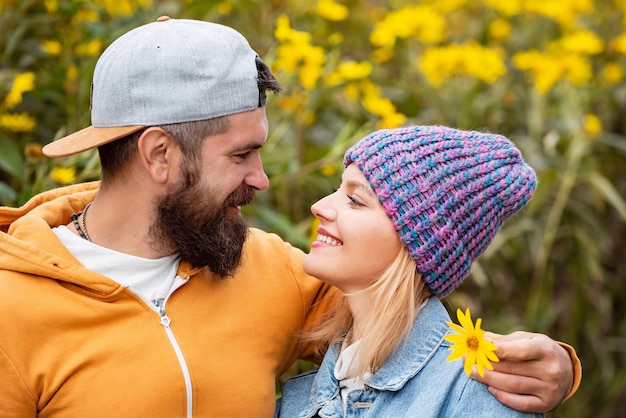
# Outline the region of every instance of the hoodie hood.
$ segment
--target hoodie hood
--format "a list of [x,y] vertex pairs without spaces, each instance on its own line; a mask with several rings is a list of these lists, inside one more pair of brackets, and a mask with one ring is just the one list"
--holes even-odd
[[110,297],[122,290],[122,286],[106,277],[88,270],[78,262],[59,240],[50,228],[70,223],[72,214],[81,211],[95,196],[99,187],[99,181],[63,187],[39,194],[20,208],[0,207],[0,270],[52,278],[65,284],[78,286],[98,297],[105,298]]

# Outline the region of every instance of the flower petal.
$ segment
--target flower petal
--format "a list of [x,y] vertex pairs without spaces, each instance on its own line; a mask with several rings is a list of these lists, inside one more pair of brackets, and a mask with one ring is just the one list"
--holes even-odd
[[469,351],[466,358],[465,359],[464,365],[464,369],[467,375],[469,376],[474,365],[476,361],[476,356],[474,351]]
[[444,335],[444,339],[454,344],[462,345],[466,345],[467,337],[463,335],[457,334],[450,334],[445,336]]
[[458,325],[457,324],[449,323],[449,325],[451,328],[452,329],[458,333],[466,337],[468,333],[467,331]]
[[459,346],[454,346],[449,348],[449,350],[453,351],[451,353],[448,357],[447,360],[448,362],[462,358],[466,353],[467,355],[467,349],[464,348]]
[[470,311],[468,307],[464,316],[463,312],[459,309],[457,309],[457,317],[461,326],[467,331],[465,332],[472,332],[474,331],[474,327],[472,321]]

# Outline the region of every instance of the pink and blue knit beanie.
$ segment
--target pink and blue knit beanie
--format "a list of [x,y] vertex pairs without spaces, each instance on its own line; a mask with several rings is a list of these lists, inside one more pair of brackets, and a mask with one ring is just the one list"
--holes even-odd
[[536,188],[537,180],[534,170],[525,163],[520,152],[511,141],[500,135],[460,130],[438,126],[412,126],[388,130],[380,130],[367,136],[347,150],[344,157],[344,166],[355,163],[368,180],[398,232],[403,243],[417,264],[417,269],[434,295],[440,298],[452,291],[468,276],[473,262],[486,249],[505,220],[525,206]]

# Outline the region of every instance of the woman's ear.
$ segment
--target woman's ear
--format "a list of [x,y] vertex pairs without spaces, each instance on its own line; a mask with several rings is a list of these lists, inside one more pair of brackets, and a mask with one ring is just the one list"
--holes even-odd
[[180,156],[179,148],[169,133],[158,127],[150,127],[141,135],[138,141],[138,149],[142,165],[149,175],[158,183],[166,183],[174,171],[171,170],[178,170],[179,154]]

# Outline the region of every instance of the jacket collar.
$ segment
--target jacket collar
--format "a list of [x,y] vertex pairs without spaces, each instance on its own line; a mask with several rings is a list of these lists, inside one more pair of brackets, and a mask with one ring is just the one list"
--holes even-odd
[[367,384],[375,389],[396,391],[402,388],[410,378],[414,377],[426,364],[438,348],[444,342],[443,338],[449,329],[445,321],[450,321],[449,315],[439,299],[431,297],[420,311],[415,321],[412,329],[408,337],[378,371],[372,375]]
[[[447,334],[449,328],[445,322],[451,320],[441,301],[435,297],[431,297],[422,308],[416,318],[412,329],[408,337],[378,371],[371,376],[366,383],[369,387],[380,390],[398,391],[424,367],[444,341],[443,337]],[[329,348],[312,385],[307,414],[301,414],[301,416],[312,416],[323,406],[327,408],[341,408],[341,403],[336,403],[332,406],[328,404],[324,405],[328,400],[337,396],[339,391],[338,383],[334,377],[334,369],[338,359],[340,346],[336,344]]]

